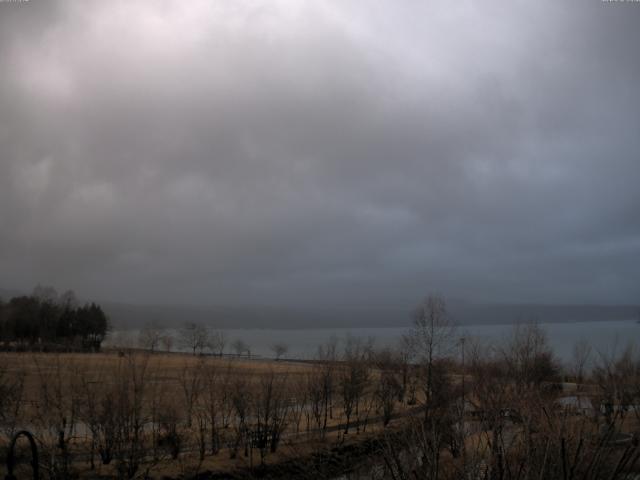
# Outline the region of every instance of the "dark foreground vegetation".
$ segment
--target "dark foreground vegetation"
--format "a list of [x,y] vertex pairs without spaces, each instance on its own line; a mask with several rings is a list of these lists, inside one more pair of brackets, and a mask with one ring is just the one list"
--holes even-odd
[[503,345],[485,346],[457,336],[447,317],[443,299],[430,296],[417,311],[413,331],[396,349],[376,350],[372,343],[350,338],[321,346],[315,362],[253,361],[210,355],[170,354],[139,350],[106,352],[98,354],[0,353],[0,424],[3,450],[14,432],[26,428],[36,436],[42,477],[51,479],[82,478],[288,478],[311,479],[337,478],[410,479],[632,479],[638,474],[640,417],[640,357],[632,348],[609,356],[592,354],[586,344],[578,344],[572,364],[561,366],[550,351],[543,331],[533,324],[517,328]]
[[72,291],[68,291],[59,296],[53,288],[38,286],[30,296],[16,296],[5,303],[0,298],[0,349],[14,351],[98,351],[106,335],[109,325],[108,319],[100,306],[94,303],[79,305]]

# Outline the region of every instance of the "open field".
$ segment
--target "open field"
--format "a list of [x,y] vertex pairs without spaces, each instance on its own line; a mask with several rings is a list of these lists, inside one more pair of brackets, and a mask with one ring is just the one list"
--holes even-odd
[[[361,439],[379,429],[382,423],[381,406],[373,390],[374,380],[381,374],[373,367],[361,372],[363,384],[356,403],[345,412],[337,391],[339,374],[343,367],[336,363],[317,364],[297,362],[254,360],[180,354],[153,354],[137,351],[125,353],[115,351],[100,354],[0,353],[0,379],[4,390],[3,445],[11,432],[26,428],[37,436],[42,455],[62,456],[58,465],[47,465],[48,469],[80,472],[84,475],[109,475],[127,477],[141,473],[171,475],[196,474],[200,470],[230,471],[307,454],[319,445],[343,444],[350,434]],[[404,402],[395,402],[394,417],[411,408]]]
[[80,375],[93,380],[106,379],[120,371],[131,361],[144,364],[151,381],[164,383],[170,392],[177,388],[184,369],[196,368],[205,365],[217,369],[229,369],[235,373],[254,376],[269,372],[273,372],[291,375],[299,375],[309,371],[310,364],[291,362],[278,362],[266,360],[257,361],[240,358],[208,356],[195,356],[187,354],[148,354],[143,351],[133,351],[124,355],[117,350],[94,354],[78,353],[67,353],[57,354],[0,352],[0,362],[6,375],[23,376],[26,396],[34,395],[42,377],[53,377],[61,373],[67,376],[66,381],[71,381],[71,377]]
[[[342,353],[328,347],[314,362],[261,360],[205,355],[154,353],[138,350],[97,353],[0,353],[0,445],[5,451],[9,437],[22,428],[35,434],[40,454],[39,463],[44,478],[250,478],[254,477],[323,479],[349,472],[355,478],[398,478],[455,479],[464,477],[512,479],[521,478],[523,468],[536,473],[529,478],[572,478],[564,470],[584,479],[619,478],[638,469],[640,423],[640,357],[630,349],[616,358],[604,359],[592,372],[559,370],[542,332],[534,326],[516,332],[506,348],[486,350],[469,345],[465,364],[450,358],[430,358],[431,343],[417,343],[432,336],[418,337],[411,350],[375,350],[353,338]],[[22,471],[26,470],[23,441],[21,445]]]

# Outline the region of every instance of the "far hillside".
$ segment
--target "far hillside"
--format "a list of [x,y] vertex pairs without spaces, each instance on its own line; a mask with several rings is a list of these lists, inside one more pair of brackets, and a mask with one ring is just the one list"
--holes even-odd
[[[144,306],[104,302],[104,306],[116,329],[138,328],[150,322],[157,322],[169,327],[180,325],[186,320],[222,328],[260,328],[283,329],[394,327],[410,326],[412,322],[412,309],[404,307],[319,307],[227,306],[194,307],[182,306]],[[584,305],[531,305],[521,304],[503,305],[489,304],[483,305],[452,302],[449,310],[454,321],[461,325],[508,324],[528,322],[551,323],[567,322],[628,320],[637,318],[640,306]]]

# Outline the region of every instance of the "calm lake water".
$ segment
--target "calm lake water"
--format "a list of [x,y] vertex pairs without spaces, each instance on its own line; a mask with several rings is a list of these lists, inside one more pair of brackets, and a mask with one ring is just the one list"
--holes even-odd
[[[231,343],[239,338],[250,347],[251,354],[266,357],[273,357],[271,347],[275,342],[284,343],[289,347],[286,358],[312,359],[315,355],[319,345],[325,344],[333,337],[338,338],[338,349],[348,335],[365,339],[373,338],[376,346],[380,347],[397,345],[402,335],[409,332],[409,328],[389,328],[276,329],[223,329],[227,342],[226,352],[232,353]],[[637,346],[640,339],[640,324],[635,320],[622,321],[581,322],[569,323],[539,323],[547,335],[550,344],[559,358],[569,362],[575,344],[582,340],[587,341],[591,346],[595,355],[601,353],[606,355],[621,351],[630,344]],[[472,337],[483,343],[497,345],[505,341],[513,331],[514,325],[477,325],[473,326],[461,326],[456,329],[456,336]],[[137,330],[114,332],[107,343],[114,345],[134,342],[138,334]]]

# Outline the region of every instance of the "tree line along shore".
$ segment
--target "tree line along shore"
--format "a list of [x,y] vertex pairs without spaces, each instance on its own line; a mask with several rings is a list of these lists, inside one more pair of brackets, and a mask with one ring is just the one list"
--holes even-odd
[[0,349],[18,351],[99,351],[109,329],[109,321],[107,316],[99,305],[95,303],[80,304],[71,290],[59,295],[53,288],[37,286],[32,295],[16,296],[5,302],[0,298]]

